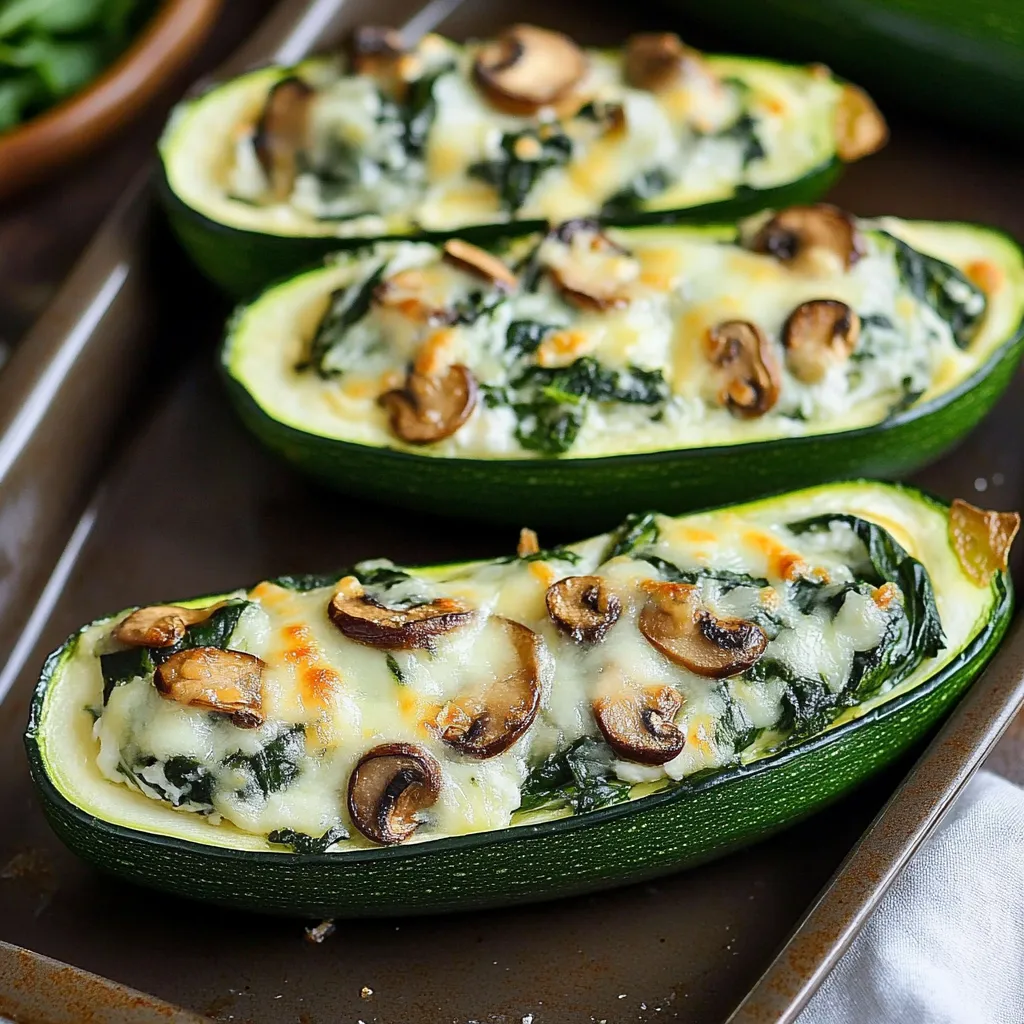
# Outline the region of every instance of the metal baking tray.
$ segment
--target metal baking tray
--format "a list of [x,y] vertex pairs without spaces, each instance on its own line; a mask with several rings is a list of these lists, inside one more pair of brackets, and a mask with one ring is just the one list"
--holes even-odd
[[[985,755],[1024,698],[1024,633],[1016,623],[1001,652],[930,745],[807,822],[717,862],[647,884],[535,906],[438,917],[345,922],[322,943],[310,942],[304,922],[251,916],[151,893],[105,877],[79,862],[51,835],[31,792],[21,741],[31,689],[45,653],[81,623],[122,606],[174,596],[215,592],[264,576],[321,569],[384,553],[403,561],[439,561],[506,551],[516,540],[510,530],[459,524],[339,496],[308,482],[263,452],[227,410],[212,358],[228,307],[180,257],[154,211],[148,183],[142,179],[111,217],[57,298],[0,376],[0,650],[7,655],[0,676],[0,937],[221,1021],[318,1023],[615,1024],[677,1020],[706,1024],[792,1021],[884,891]],[[856,212],[989,220],[1023,233],[1012,168],[981,148],[951,150],[948,141],[897,121],[890,149],[851,170],[833,197]],[[920,475],[917,481],[946,496],[962,495],[998,507],[1024,506],[1024,469],[1014,451],[1024,413],[1011,394],[958,451]],[[440,27],[456,36],[484,33],[512,20],[534,19],[566,29],[587,42],[610,43],[637,28],[672,24],[677,15],[597,1],[555,7],[532,1],[466,0]],[[405,23],[423,2],[306,0],[280,7],[230,67],[234,71],[274,54],[290,60],[363,21]],[[109,1009],[115,995],[101,987],[89,990],[97,1008]]]

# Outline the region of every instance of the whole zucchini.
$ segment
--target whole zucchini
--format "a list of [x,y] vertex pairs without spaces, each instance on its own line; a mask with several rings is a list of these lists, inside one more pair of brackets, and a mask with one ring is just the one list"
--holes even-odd
[[222,596],[120,613],[84,627],[47,660],[34,698],[26,740],[32,775],[51,825],[71,848],[106,871],[175,893],[255,910],[321,916],[423,912],[533,900],[615,885],[692,864],[763,836],[836,798],[922,737],[986,663],[1006,628],[1012,605],[1005,560],[1020,518],[955,502],[952,509],[909,488],[851,481],[674,520],[650,513],[631,517],[611,534],[547,551],[525,530],[516,553],[496,560],[411,569],[382,560],[362,562],[347,574],[282,578]]
[[494,255],[464,243],[386,243],[279,284],[236,312],[220,357],[231,396],[245,423],[262,441],[304,470],[344,490],[432,511],[504,521],[519,519],[525,506],[535,523],[604,528],[637,506],[683,511],[842,477],[903,474],[940,454],[979,421],[1005,387],[1019,360],[1024,333],[1024,260],[1017,245],[995,231],[970,225],[858,219],[821,204],[761,215],[732,226],[658,226],[599,230],[592,222],[570,221],[546,235],[517,239]]
[[244,295],[334,250],[384,238],[469,236],[478,241],[535,230],[551,220],[600,215],[615,222],[729,218],[764,207],[810,200],[823,193],[845,162],[872,152],[886,141],[886,125],[866,95],[817,66],[800,67],[753,59],[702,55],[668,34],[634,36],[621,52],[583,51],[568,36],[518,24],[492,40],[460,46],[432,34],[407,51],[394,33],[372,28],[356,31],[347,58],[319,57],[293,67],[268,67],[238,77],[178,106],[161,139],[162,191],[175,229],[201,269],[235,295]]

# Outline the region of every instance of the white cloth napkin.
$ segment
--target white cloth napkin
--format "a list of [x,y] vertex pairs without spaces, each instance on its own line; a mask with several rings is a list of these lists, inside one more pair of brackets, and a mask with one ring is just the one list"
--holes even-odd
[[800,1015],[799,1024],[1024,1024],[1024,790],[995,775],[981,771],[968,785],[960,799],[888,893],[843,958]]

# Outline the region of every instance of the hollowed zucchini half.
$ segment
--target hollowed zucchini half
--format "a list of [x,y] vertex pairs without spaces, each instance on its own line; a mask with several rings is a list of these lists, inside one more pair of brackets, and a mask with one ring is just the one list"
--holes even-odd
[[1012,377],[1024,340],[1024,259],[1018,246],[997,231],[972,225],[855,218],[821,204],[759,215],[732,226],[669,226],[597,229],[587,222],[569,222],[548,235],[521,238],[496,251],[504,263],[463,244],[390,243],[336,260],[271,288],[233,316],[220,358],[229,393],[246,426],[264,443],[303,470],[339,489],[419,509],[500,521],[517,521],[526,507],[533,523],[605,528],[636,506],[684,511],[844,477],[902,475],[938,456],[983,418]]
[[[1005,561],[1018,517],[940,503],[912,489],[858,480],[674,520],[649,514],[632,517],[612,534],[542,552],[527,533],[516,555],[491,561],[408,570],[383,561],[361,563],[347,576],[284,578],[233,594],[104,618],[80,630],[47,659],[34,697],[26,740],[32,776],[48,820],[71,849],[105,871],[177,894],[252,910],[323,917],[432,912],[537,900],[608,887],[690,866],[765,836],[832,801],[900,755],[927,733],[985,665],[1007,627],[1013,600]],[[209,671],[201,688],[183,667],[199,650]],[[235,685],[262,657],[262,692]],[[173,647],[129,647],[175,640]]]
[[[316,57],[293,67],[267,67],[237,77],[177,106],[160,141],[161,193],[176,232],[200,268],[229,292],[242,297],[330,252],[384,238],[441,238],[457,235],[479,241],[536,230],[551,220],[600,215],[613,222],[729,219],[765,207],[812,200],[824,192],[847,162],[883,145],[886,124],[861,90],[835,80],[825,68],[727,56],[705,56],[662,36],[661,76],[644,73],[652,36],[636,37],[620,51],[583,50],[555,33],[519,26],[493,41],[462,46],[430,34],[410,53],[367,56],[367,47],[387,45],[357,32],[349,58]],[[491,74],[495,45],[532,61],[555,45],[564,55],[514,84],[504,80],[510,68]],[[563,78],[537,106],[546,77],[562,72]],[[533,100],[513,94],[533,87]]]

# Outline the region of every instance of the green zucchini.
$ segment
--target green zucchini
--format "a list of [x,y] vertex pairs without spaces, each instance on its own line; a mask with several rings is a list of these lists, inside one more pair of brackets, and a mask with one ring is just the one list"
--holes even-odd
[[[429,35],[410,53],[384,54],[380,34],[357,33],[350,60],[316,57],[293,67],[269,67],[244,74],[178,106],[160,140],[161,193],[175,231],[200,268],[231,293],[241,297],[332,252],[383,238],[437,239],[455,235],[481,241],[538,230],[551,220],[600,215],[614,223],[728,219],[766,207],[811,201],[823,193],[846,162],[871,152],[885,141],[885,123],[862,91],[834,79],[819,65],[805,67],[740,57],[700,55],[670,36],[635,36],[623,52],[581,51],[566,36],[517,25],[494,42],[460,45]],[[480,71],[496,48],[511,47],[524,61],[546,46],[560,48],[560,56],[529,80],[532,100],[495,91],[490,73]],[[656,80],[645,77],[645,47],[669,47]],[[537,102],[546,74],[570,72],[541,106]]]
[[[979,421],[1007,385],[1024,345],[1024,259],[1018,246],[1000,233],[973,225],[851,219],[831,206],[795,208],[728,226],[677,226],[597,229],[572,221],[544,237],[519,238],[500,250],[504,265],[462,244],[387,243],[285,281],[236,311],[220,356],[230,396],[245,423],[260,440],[303,470],[343,490],[431,511],[503,521],[516,520],[526,506],[534,523],[605,528],[637,505],[678,512],[844,477],[901,475],[938,456]],[[723,358],[717,340],[745,321],[743,346],[753,364]],[[826,312],[825,336],[800,326],[808,309]],[[414,403],[435,418],[406,419]],[[433,399],[413,394],[431,380]]]
[[103,618],[75,634],[46,661],[33,701],[26,742],[32,777],[51,825],[72,850],[107,872],[170,892],[246,909],[321,917],[426,912],[530,901],[606,887],[682,868],[762,837],[837,798],[922,738],[988,661],[1006,628],[1013,603],[1005,558],[1020,518],[939,502],[910,488],[861,481],[835,484],[675,520],[649,513],[630,517],[614,533],[543,551],[526,531],[516,554],[490,561],[410,569],[377,559],[344,575],[283,578],[230,594]]

